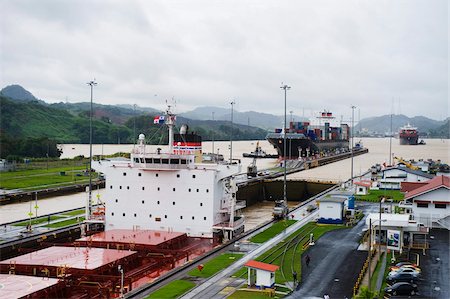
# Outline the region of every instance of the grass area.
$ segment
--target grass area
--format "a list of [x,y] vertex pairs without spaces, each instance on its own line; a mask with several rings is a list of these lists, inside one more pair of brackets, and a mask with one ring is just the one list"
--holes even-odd
[[195,286],[195,283],[189,281],[183,280],[174,280],[156,291],[150,294],[149,296],[145,297],[145,299],[162,299],[177,298],[179,297]]
[[[318,225],[313,222],[309,222],[304,226],[275,246],[258,257],[255,260],[281,266],[285,277],[281,274],[281,269],[275,273],[276,283],[281,284],[286,282],[286,280],[292,280],[292,264],[294,269],[297,273],[297,277],[301,279],[301,260],[303,252],[303,245],[309,241],[309,235],[311,231],[314,235],[314,239],[318,240],[321,236],[327,232],[338,229],[347,228],[342,225]],[[284,251],[284,245],[297,235],[299,233],[306,238],[301,243],[294,252],[293,246],[287,251],[282,266],[281,263],[281,256],[273,260],[274,257]],[[247,268],[242,268],[233,275],[239,277],[245,275]],[[293,264],[293,255],[296,258]]]
[[378,277],[381,267],[383,260],[383,258],[385,253],[383,252],[380,257],[380,258],[377,263],[377,265],[374,272],[371,277],[371,290],[379,292],[379,291],[376,286],[377,286],[377,283]]
[[[48,185],[58,184],[77,183],[88,180],[89,177],[82,175],[82,170],[77,170],[74,172],[65,172],[65,176],[59,173],[64,171],[63,168],[56,168],[58,169],[40,170],[35,170],[15,172],[10,172],[2,173],[2,178],[0,184],[0,189],[19,189],[30,188]],[[98,174],[93,172],[93,178],[96,178]],[[72,171],[71,167],[70,170],[65,171]],[[26,172],[31,172],[27,174]]]
[[[34,225],[40,224],[48,222],[48,218],[47,216],[45,217],[38,217],[37,219],[33,218],[32,219],[31,224]],[[13,224],[15,226],[26,226],[30,223],[29,219],[28,221],[24,221]],[[61,216],[53,215],[51,216],[50,217],[50,221],[56,220],[61,218]]]
[[280,233],[288,227],[296,222],[296,220],[282,220],[272,225],[272,226],[260,233],[251,238],[250,241],[254,243],[263,243],[272,238]]
[[77,218],[73,219],[70,219],[59,222],[46,225],[45,226],[45,227],[52,228],[58,228],[68,226],[73,224],[80,223],[85,220],[85,219],[84,215],[83,217],[79,217],[78,221],[77,222]]
[[77,210],[73,211],[67,212],[61,215],[68,216],[74,216],[81,215],[85,213],[85,210]]
[[372,202],[379,202],[381,197],[385,197],[389,199],[393,199],[394,202],[398,202],[404,199],[404,194],[402,193],[398,190],[370,190],[368,195],[357,195],[356,198],[358,200]]
[[241,258],[242,258],[243,254],[239,254],[225,253],[205,263],[202,271],[196,268],[188,272],[188,275],[196,277],[200,277],[207,278],[212,276],[221,270],[228,267],[230,265]]
[[256,299],[275,298],[282,298],[276,295],[274,297],[270,297],[268,293],[257,292],[253,292],[244,290],[238,290],[226,298],[229,299]]

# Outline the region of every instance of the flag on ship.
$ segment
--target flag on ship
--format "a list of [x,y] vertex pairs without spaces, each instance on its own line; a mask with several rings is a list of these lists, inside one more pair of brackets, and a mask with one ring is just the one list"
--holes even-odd
[[163,124],[165,119],[165,116],[155,116],[154,119],[154,124]]

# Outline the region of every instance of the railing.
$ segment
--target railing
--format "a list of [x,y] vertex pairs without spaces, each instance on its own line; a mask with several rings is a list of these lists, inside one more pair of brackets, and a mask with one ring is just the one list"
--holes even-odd
[[368,256],[361,270],[357,280],[353,289],[353,296],[356,296],[359,290],[361,284],[363,280],[367,270],[371,271],[371,269],[369,269],[369,260],[373,259],[376,253],[376,249],[374,249]]

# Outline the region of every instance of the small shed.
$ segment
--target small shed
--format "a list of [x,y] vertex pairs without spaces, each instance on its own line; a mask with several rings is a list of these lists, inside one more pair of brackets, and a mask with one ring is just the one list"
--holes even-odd
[[344,208],[344,202],[348,199],[344,197],[340,197],[326,196],[319,199],[319,216],[318,223],[337,224],[343,224]]
[[265,263],[253,260],[249,260],[245,265],[248,269],[248,286],[255,286],[260,289],[269,288],[273,288],[275,281],[275,271],[279,269],[279,266]]
[[356,187],[356,195],[367,195],[369,192],[370,186],[371,188],[371,184],[370,182],[362,181],[358,181],[360,182],[355,182],[354,184]]

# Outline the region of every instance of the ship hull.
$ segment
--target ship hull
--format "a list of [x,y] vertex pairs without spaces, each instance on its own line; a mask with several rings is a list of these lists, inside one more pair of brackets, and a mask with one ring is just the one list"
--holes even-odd
[[349,145],[348,140],[312,140],[308,138],[301,134],[286,134],[286,155],[284,152],[284,139],[282,134],[269,134],[266,139],[272,144],[277,151],[279,158],[296,159],[300,157],[306,157],[321,153],[322,152],[327,152],[342,148],[348,149]]
[[418,136],[411,136],[407,137],[400,137],[400,145],[417,145],[418,143]]

